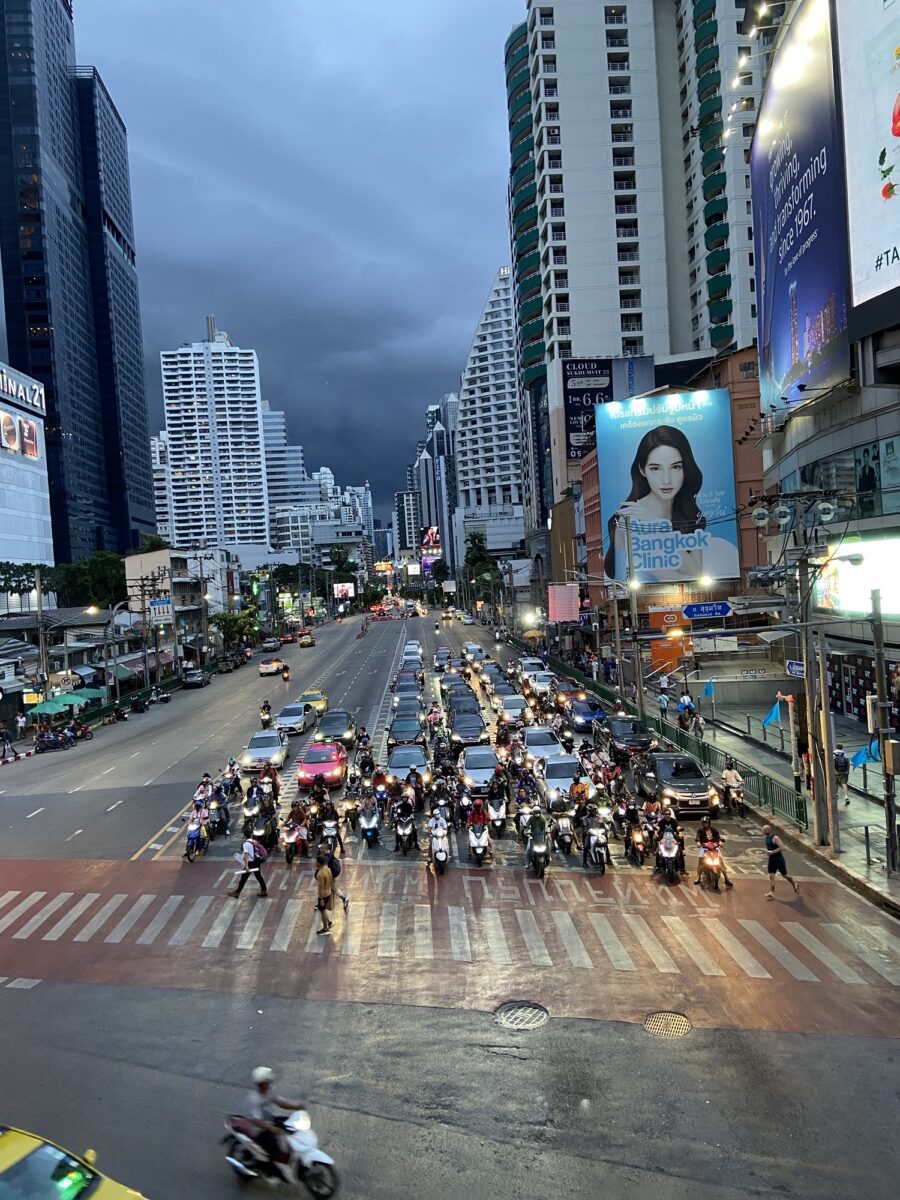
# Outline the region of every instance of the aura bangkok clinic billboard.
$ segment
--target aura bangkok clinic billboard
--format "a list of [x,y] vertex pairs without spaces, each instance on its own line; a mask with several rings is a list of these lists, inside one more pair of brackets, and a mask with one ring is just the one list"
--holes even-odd
[[883,0],[836,0],[837,33],[843,116],[852,300],[856,307],[900,287],[900,3]]
[[836,120],[829,0],[804,0],[777,50],[762,103],[751,153],[751,169],[756,257],[761,400],[763,411],[803,400],[804,394],[831,387],[849,376],[850,358],[847,322],[847,257],[844,188]]
[[635,398],[596,407],[596,431],[604,538],[606,578],[622,581],[629,577],[626,517],[630,519],[634,579],[644,583],[692,581],[707,575],[718,581],[740,577],[734,477],[731,402],[728,388]]

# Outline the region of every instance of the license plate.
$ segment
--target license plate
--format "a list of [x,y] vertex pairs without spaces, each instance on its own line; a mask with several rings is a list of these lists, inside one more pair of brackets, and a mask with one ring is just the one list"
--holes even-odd
[[689,799],[689,806],[699,806],[702,802],[698,799]]

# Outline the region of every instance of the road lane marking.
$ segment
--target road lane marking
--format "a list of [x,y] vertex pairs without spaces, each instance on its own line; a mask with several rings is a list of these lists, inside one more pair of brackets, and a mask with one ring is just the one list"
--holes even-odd
[[65,841],[68,842],[72,840],[79,835],[84,832],[83,829],[78,829],[66,838]]
[[288,951],[296,923],[305,902],[297,900],[286,900],[284,911],[269,948],[273,951]]
[[718,919],[704,917],[701,927],[705,931],[710,932],[748,977],[760,979],[770,979],[771,975],[729,930],[718,920]]
[[633,931],[638,941],[654,965],[660,973],[681,974],[680,970],[651,930],[643,918],[634,914],[623,914],[623,918]]
[[0,920],[0,932],[4,931],[10,926],[25,912],[31,907],[40,901],[47,893],[43,891],[35,891],[18,904]]
[[592,969],[594,965],[580,937],[570,914],[564,911],[552,911],[551,916],[572,965],[577,968]]
[[900,942],[886,929],[877,925],[866,925],[862,927],[874,941],[886,951],[894,955],[895,959],[900,959]]
[[78,792],[82,789],[84,785],[82,784],[74,788],[69,790],[68,794],[74,794]]
[[105,811],[110,812],[125,802],[122,800],[117,800],[113,805],[109,806]]
[[359,956],[361,949],[362,934],[366,916],[367,907],[365,903],[353,903],[345,918],[343,943],[341,952],[343,956]]
[[102,776],[112,772],[116,770],[116,766],[113,766],[101,772]]
[[200,896],[189,910],[179,926],[167,943],[171,946],[180,946],[185,945],[199,924],[202,918],[214,900],[214,896]]
[[323,938],[318,935],[318,929],[322,927],[318,912],[314,913],[311,919],[304,948],[307,953],[323,953],[324,949],[324,943]]
[[16,989],[29,990],[41,982],[41,979],[21,978],[17,978],[6,984],[7,987]]
[[152,945],[165,926],[171,916],[179,906],[184,897],[180,895],[175,895],[168,898],[150,923],[137,939],[137,945]]
[[69,892],[63,892],[50,901],[21,928],[13,935],[15,940],[23,940],[29,937],[54,913],[71,899],[75,893]]
[[842,982],[853,985],[864,985],[866,981],[803,926],[796,922],[780,922],[783,928],[800,942],[808,951],[834,974]]
[[126,935],[130,931],[150,905],[156,900],[156,894],[144,894],[137,900],[106,937],[104,942],[114,944],[121,943]]
[[818,977],[809,970],[803,962],[798,959],[763,927],[759,922],[747,919],[737,920],[757,942],[797,980],[808,982],[819,982]]
[[487,943],[491,959],[496,965],[510,965],[512,961],[502,924],[499,911],[493,908],[481,908],[482,927],[485,939]]
[[222,941],[230,925],[236,916],[240,905],[234,898],[229,898],[222,906],[202,944],[202,948],[218,948]]
[[900,971],[886,963],[877,954],[860,945],[858,938],[839,924],[823,924],[822,928],[828,932],[848,950],[855,955],[872,970],[894,986],[900,985]]
[[99,899],[100,893],[87,893],[69,911],[66,915],[43,936],[42,940],[51,942],[59,940],[62,936],[95,901]]
[[414,908],[414,953],[416,959],[433,959],[434,953],[431,910],[428,905],[416,904]]
[[382,906],[378,936],[377,951],[378,957],[397,957],[397,939],[398,903],[388,902]]
[[448,906],[449,925],[451,949],[451,955],[453,960],[471,962],[472,958],[465,909],[457,906]]
[[45,811],[45,808],[41,807],[31,813],[27,814],[26,819],[30,819],[42,812]]
[[671,931],[689,956],[703,975],[717,977],[724,977],[725,973],[688,928],[684,923],[682,919],[677,917],[663,916],[662,921]]
[[612,966],[615,970],[630,971],[636,971],[637,967],[630,957],[613,929],[609,919],[602,914],[588,913],[588,918],[596,935]]
[[[137,750],[130,755],[131,758],[135,757],[141,753],[141,750]],[[195,749],[197,748],[199,747],[195,747]]]
[[127,894],[114,894],[98,912],[73,938],[73,942],[88,942],[106,921],[127,898]]
[[534,965],[543,966],[549,966],[553,964],[532,912],[527,910],[516,910],[515,914],[531,961]]
[[236,942],[236,950],[252,949],[255,944],[267,915],[270,910],[266,904],[257,904],[251,912],[240,933]]

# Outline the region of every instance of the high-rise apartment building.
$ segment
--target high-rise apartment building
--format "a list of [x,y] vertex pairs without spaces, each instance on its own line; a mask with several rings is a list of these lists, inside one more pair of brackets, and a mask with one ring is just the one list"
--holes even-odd
[[0,10],[0,249],[10,363],[43,383],[47,406],[46,436],[55,554],[58,562],[86,557],[98,549],[125,550],[139,544],[141,533],[154,531],[153,498],[126,134],[125,127],[97,71],[75,66],[73,15],[70,0],[5,0]]
[[151,463],[153,479],[157,534],[168,541],[171,537],[171,502],[168,442],[166,431],[161,431],[156,437],[152,437],[150,441]]
[[516,554],[524,536],[519,422],[516,373],[516,334],[511,292],[510,268],[501,266],[493,282],[474,335],[471,350],[461,379],[455,450],[457,501],[454,523],[456,562],[461,562],[465,555],[465,539],[474,530],[484,532],[489,553],[501,558]]
[[392,520],[395,555],[409,557],[419,552],[419,535],[422,524],[420,496],[418,490],[409,490],[396,493]]
[[186,344],[174,351],[161,352],[161,359],[171,497],[170,540],[182,549],[200,544],[228,548],[244,545],[265,546],[269,541],[269,507],[265,463],[264,426],[256,352],[235,347],[227,333],[216,330],[214,318],[208,317],[207,341]]
[[529,531],[542,531],[549,508],[580,475],[579,462],[567,461],[561,363],[568,358],[665,357],[753,345],[755,333],[748,154],[761,78],[739,31],[745,5],[739,0],[559,0],[557,4],[526,0],[527,19],[513,29],[505,48],[510,148],[509,209],[519,353],[526,523]]
[[301,504],[304,499],[303,486],[306,480],[303,449],[301,445],[289,445],[287,431],[286,416],[284,412],[272,410],[267,401],[262,400],[263,435],[265,454],[265,470],[268,495],[270,518],[274,519],[275,510],[280,507]]

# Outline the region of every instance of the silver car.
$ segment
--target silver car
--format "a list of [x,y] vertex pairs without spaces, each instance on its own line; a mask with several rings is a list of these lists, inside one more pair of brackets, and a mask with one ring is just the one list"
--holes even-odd
[[499,710],[499,720],[503,722],[521,722],[527,725],[533,720],[533,712],[526,699],[520,695],[503,697]]
[[[576,756],[564,754],[546,761],[535,770],[535,776],[538,788],[546,806],[559,797],[567,795],[573,782],[584,775],[580,761]],[[588,792],[596,791],[591,784]]]
[[287,734],[277,730],[268,730],[255,733],[241,754],[239,760],[242,772],[250,773],[257,772],[268,763],[279,769],[283,766],[288,755]]
[[486,793],[491,779],[494,775],[495,769],[499,764],[498,757],[492,748],[484,746],[469,746],[464,751],[458,763],[459,776],[473,795],[482,795]]
[[523,739],[529,764],[533,764],[536,760],[557,758],[564,755],[565,751],[558,737],[548,726],[533,726],[524,730]]
[[280,730],[289,735],[294,734],[300,734],[315,726],[316,722],[316,712],[312,704],[287,704],[275,717],[274,725],[276,730]]

